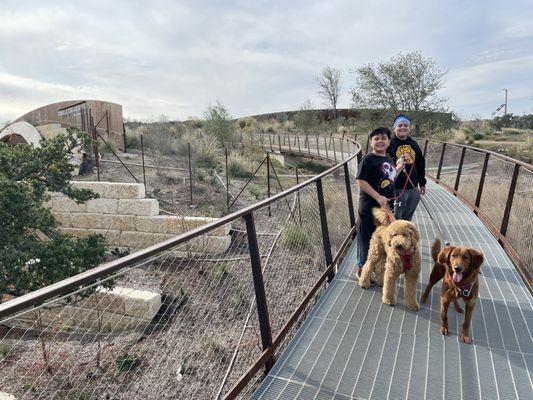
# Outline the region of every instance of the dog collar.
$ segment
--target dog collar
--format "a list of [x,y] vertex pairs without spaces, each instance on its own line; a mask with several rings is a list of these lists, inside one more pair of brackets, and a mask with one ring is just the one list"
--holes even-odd
[[466,299],[469,299],[471,295],[471,292],[474,282],[473,280],[468,286],[462,289],[457,288],[459,290],[462,297]]
[[406,271],[410,270],[412,266],[411,262],[411,258],[412,254],[402,254],[401,257],[404,271]]

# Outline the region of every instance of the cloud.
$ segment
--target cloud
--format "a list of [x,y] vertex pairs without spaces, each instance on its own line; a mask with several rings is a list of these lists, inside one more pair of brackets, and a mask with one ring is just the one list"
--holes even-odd
[[[298,108],[307,98],[321,106],[314,78],[326,64],[343,70],[344,90],[340,106],[349,106],[348,90],[354,85],[354,76],[348,73],[348,69],[370,62],[385,60],[398,53],[418,50],[436,60],[438,67],[449,70],[447,89],[442,93],[449,97],[451,104],[471,112],[490,114],[502,87],[509,87],[513,96],[521,85],[532,87],[518,60],[533,53],[528,12],[516,12],[520,6],[527,9],[521,0],[514,6],[493,1],[432,3],[407,2],[355,2],[347,0],[282,2],[278,1],[158,1],[152,4],[141,1],[90,1],[85,8],[71,2],[52,0],[46,2],[6,0],[0,12],[0,119],[12,119],[34,108],[53,102],[87,97],[117,102],[123,105],[125,116],[141,118],[162,114],[182,119],[192,115],[200,116],[209,104],[218,99],[236,116]],[[521,111],[529,109],[525,98],[515,106]]]

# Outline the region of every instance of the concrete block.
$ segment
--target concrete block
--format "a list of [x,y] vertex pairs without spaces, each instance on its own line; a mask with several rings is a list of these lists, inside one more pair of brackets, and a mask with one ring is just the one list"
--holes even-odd
[[154,238],[154,234],[150,233],[131,231],[121,231],[118,245],[120,246],[132,248],[143,249],[153,244]]
[[76,228],[94,229],[115,230],[123,231],[126,230],[130,231],[135,230],[136,222],[136,217],[133,215],[117,215],[111,214],[89,213],[82,213],[80,214],[71,214],[70,221],[71,227]]
[[122,199],[122,198],[118,200],[118,214],[141,215],[153,216],[159,214],[159,202],[155,199]]
[[116,214],[118,209],[118,199],[114,199],[98,198],[99,199],[94,199],[87,201],[86,206],[87,204],[87,212],[92,213]]
[[62,227],[69,227],[71,226],[70,222],[70,218],[72,214],[68,213],[57,212],[53,212],[52,214],[57,223]]
[[75,187],[79,189],[89,189],[99,194],[101,196],[99,197],[104,197],[105,191],[106,188],[109,183],[110,182],[105,182],[85,181],[71,181],[70,183]]
[[72,228],[59,228],[60,232],[64,234],[69,234],[76,237],[86,237],[98,234],[102,235],[106,239],[108,247],[114,247],[118,246],[120,235],[120,231],[116,230],[94,229]]
[[82,213],[86,212],[87,208],[86,209],[86,204],[78,204],[74,201],[66,197],[53,197],[52,200],[52,212],[57,212],[78,213]]
[[0,400],[16,400],[16,397],[13,395],[5,392],[1,392],[0,390]]
[[131,183],[111,183],[107,182],[104,189],[104,193],[102,197],[106,198],[125,199],[141,199],[145,197],[145,189],[143,184]]
[[[159,215],[155,216],[139,216],[137,219],[137,226],[136,230],[141,232],[164,233],[177,235],[191,230],[217,220],[216,218],[198,217],[184,217],[176,216]],[[228,235],[231,228],[231,223],[228,223],[209,232],[209,236],[224,236]]]

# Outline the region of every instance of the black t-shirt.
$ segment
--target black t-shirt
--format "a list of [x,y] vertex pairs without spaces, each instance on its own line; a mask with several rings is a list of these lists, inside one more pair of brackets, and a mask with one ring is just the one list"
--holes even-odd
[[[405,157],[405,169],[398,176],[395,183],[396,189],[402,189],[406,184],[406,188],[412,188],[418,186],[423,187],[426,185],[425,170],[425,160],[421,150],[417,142],[410,137],[407,137],[404,141],[394,136],[386,152],[392,156],[394,163],[399,158],[403,156]],[[406,182],[409,173],[410,174],[409,178],[410,182]]]
[[[397,174],[394,163],[390,155],[380,156],[373,153],[368,153],[362,160],[359,166],[357,176],[356,178],[368,182],[372,188],[382,195],[388,198],[392,198],[394,195],[394,182]],[[375,207],[379,207],[379,203],[372,197],[362,190],[360,190],[359,201],[359,209],[366,209]]]

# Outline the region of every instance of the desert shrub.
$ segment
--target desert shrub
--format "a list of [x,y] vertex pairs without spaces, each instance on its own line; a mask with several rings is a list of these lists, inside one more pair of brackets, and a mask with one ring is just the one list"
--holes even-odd
[[263,195],[263,191],[260,187],[253,185],[249,187],[249,189],[251,196],[252,194],[255,198],[256,199],[260,199]]
[[509,128],[503,128],[502,130],[505,134],[514,135],[519,135],[523,133],[523,131],[519,129]]
[[116,362],[117,372],[121,373],[125,373],[134,370],[140,363],[140,358],[137,356],[129,354],[126,352],[117,357]]
[[228,173],[230,177],[239,178],[247,178],[251,176],[251,172],[246,169],[245,161],[241,156],[231,155],[228,160]]
[[311,237],[305,228],[292,222],[288,222],[285,226],[283,234],[283,242],[285,246],[293,248],[306,249],[310,249],[312,246],[312,242]]
[[288,131],[293,131],[296,127],[296,125],[294,121],[292,120],[288,120],[283,123],[283,130]]
[[232,140],[233,136],[234,124],[228,110],[220,102],[216,102],[214,105],[210,105],[204,114],[205,117],[204,130],[207,134],[216,138],[220,144],[224,145],[224,143]]
[[218,158],[220,155],[220,149],[215,139],[211,138],[203,138],[195,145],[195,154],[197,166],[198,165],[208,169],[214,169],[218,164]]
[[227,263],[221,263],[216,266],[212,273],[213,279],[216,283],[221,283],[229,274],[229,267]]
[[79,391],[77,390],[73,391],[70,391],[67,397],[65,398],[68,400],[90,400],[92,399],[91,394],[82,390]]
[[140,149],[140,141],[138,137],[134,135],[126,135],[126,148],[129,149]]
[[2,361],[4,359],[11,357],[17,350],[15,346],[7,345],[9,344],[0,344],[0,361]]

